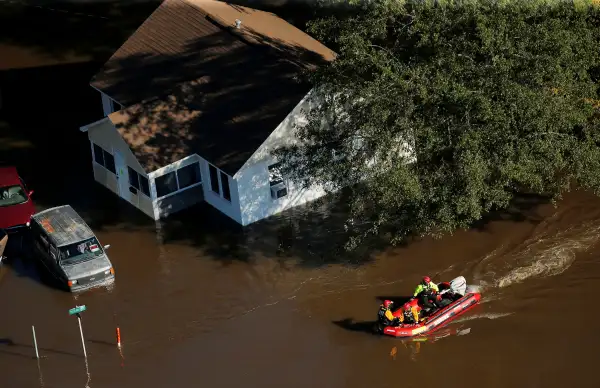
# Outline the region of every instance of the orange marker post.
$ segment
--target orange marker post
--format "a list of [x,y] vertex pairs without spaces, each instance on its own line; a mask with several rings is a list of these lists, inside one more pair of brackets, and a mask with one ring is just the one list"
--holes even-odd
[[118,326],[116,329],[116,333],[117,345],[120,349],[121,347],[121,342],[120,329]]

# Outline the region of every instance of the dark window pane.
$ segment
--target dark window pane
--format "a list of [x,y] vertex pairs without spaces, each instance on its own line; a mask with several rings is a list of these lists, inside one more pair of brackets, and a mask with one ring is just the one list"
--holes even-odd
[[285,187],[283,187],[277,191],[276,195],[277,199],[281,198],[287,195],[287,188]]
[[104,166],[104,160],[103,153],[103,149],[99,146],[95,144],[93,144],[94,154],[94,158],[95,162],[103,166]]
[[108,170],[114,174],[116,174],[116,171],[114,159],[113,155],[109,153],[106,151],[105,150],[103,154],[104,156],[105,166],[107,170]]
[[142,193],[149,197],[150,197],[149,183],[148,178],[142,175],[139,175],[140,184]]
[[221,178],[221,183],[223,191],[223,196],[226,200],[231,201],[230,191],[229,182],[227,174],[220,172]]
[[184,188],[200,182],[201,178],[199,165],[197,162],[192,164],[181,168],[177,171],[177,175],[179,184],[179,190]]
[[220,194],[220,191],[218,182],[218,178],[217,169],[213,165],[209,164],[209,168],[211,184],[211,189],[216,193]]
[[140,189],[138,177],[138,173],[130,167],[128,165],[128,172],[129,182],[130,186],[131,186],[139,190]]
[[155,179],[156,188],[157,192],[157,197],[161,197],[177,191],[177,185],[175,172],[171,172],[161,176]]

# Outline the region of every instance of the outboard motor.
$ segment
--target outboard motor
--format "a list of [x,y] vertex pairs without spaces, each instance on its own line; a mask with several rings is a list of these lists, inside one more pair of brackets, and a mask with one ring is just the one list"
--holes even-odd
[[450,288],[452,292],[458,294],[462,296],[464,296],[467,290],[467,287],[466,280],[463,276],[459,276],[451,281],[450,284]]

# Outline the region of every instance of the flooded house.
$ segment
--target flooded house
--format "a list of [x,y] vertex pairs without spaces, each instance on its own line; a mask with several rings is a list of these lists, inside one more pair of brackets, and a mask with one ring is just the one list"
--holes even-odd
[[294,126],[306,119],[302,112],[312,103],[310,86],[297,80],[301,69],[313,68],[333,59],[335,54],[319,42],[274,14],[212,0],[165,0],[113,55],[90,82],[98,92],[105,118],[80,128],[89,138],[95,180],[155,220],[166,217],[202,201],[207,202],[241,225],[246,225],[323,196],[326,192],[320,187],[304,189],[279,173],[271,151],[294,140]]

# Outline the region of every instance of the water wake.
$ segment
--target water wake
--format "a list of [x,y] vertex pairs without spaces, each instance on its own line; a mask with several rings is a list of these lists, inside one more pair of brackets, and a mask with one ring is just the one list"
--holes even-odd
[[567,270],[574,262],[578,254],[587,250],[597,243],[600,237],[600,223],[596,222],[578,226],[553,235],[543,235],[530,238],[521,244],[511,252],[502,252],[502,247],[489,254],[477,263],[474,273],[474,280],[482,289],[503,288],[514,284],[521,283],[530,278],[538,278],[558,275]]
[[477,319],[488,319],[493,320],[505,317],[514,314],[511,312],[509,313],[484,313],[480,314],[466,315],[462,317],[457,318],[453,323],[458,323],[472,320]]

